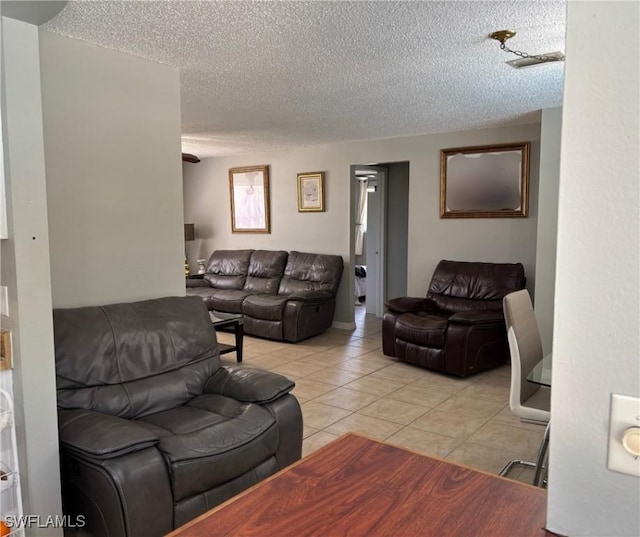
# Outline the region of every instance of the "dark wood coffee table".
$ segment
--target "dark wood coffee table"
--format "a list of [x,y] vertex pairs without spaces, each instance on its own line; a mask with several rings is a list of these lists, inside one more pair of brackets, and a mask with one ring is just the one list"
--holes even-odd
[[222,343],[218,343],[220,355],[236,351],[236,358],[238,363],[242,362],[243,346],[243,328],[244,316],[241,314],[236,314],[214,311],[210,311],[209,315],[215,330],[226,329],[233,330],[235,337],[235,345],[231,345]]
[[347,434],[309,456],[172,532],[171,537],[227,536],[285,537],[314,536],[391,537],[465,536],[474,537],[548,537],[552,535],[543,529],[546,521],[546,490],[460,466],[449,462],[429,457],[353,434]]

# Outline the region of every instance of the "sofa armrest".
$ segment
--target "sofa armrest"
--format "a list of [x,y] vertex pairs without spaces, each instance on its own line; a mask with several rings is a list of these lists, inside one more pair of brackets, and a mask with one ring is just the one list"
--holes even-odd
[[502,312],[494,310],[493,311],[471,310],[473,311],[459,312],[454,314],[449,317],[449,323],[468,324],[493,323],[504,323],[504,317]]
[[158,443],[158,437],[143,426],[133,420],[124,419],[119,417],[83,409],[75,410],[60,410],[58,414],[59,436],[62,445],[77,454],[100,459],[108,459],[143,450]]
[[299,301],[305,303],[321,303],[334,298],[334,295],[330,291],[322,290],[310,290],[308,291],[298,291],[288,295],[286,295],[289,300],[294,300]]
[[191,278],[187,278],[186,281],[186,287],[189,288],[195,288],[202,287],[207,288],[211,287],[211,286],[207,280],[201,279]]
[[241,401],[262,404],[274,401],[291,391],[296,386],[293,381],[281,375],[263,370],[230,366],[223,366],[208,380],[205,386],[205,392],[225,396]]
[[437,311],[438,309],[435,303],[430,299],[422,297],[400,297],[389,300],[384,304],[389,311],[396,313],[406,313],[422,311]]

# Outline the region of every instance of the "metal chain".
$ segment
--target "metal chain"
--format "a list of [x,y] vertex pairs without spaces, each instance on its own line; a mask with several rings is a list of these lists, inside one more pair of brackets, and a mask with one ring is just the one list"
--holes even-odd
[[524,58],[531,58],[536,59],[542,62],[557,61],[564,61],[564,58],[560,59],[556,57],[553,57],[545,55],[531,55],[525,52],[517,51],[518,50],[513,50],[507,47],[504,42],[501,42],[500,47],[503,50]]

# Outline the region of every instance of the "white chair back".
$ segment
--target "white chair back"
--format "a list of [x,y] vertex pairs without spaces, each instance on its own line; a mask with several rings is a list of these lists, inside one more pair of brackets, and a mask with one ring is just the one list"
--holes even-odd
[[503,307],[511,359],[511,371],[510,408],[515,414],[523,418],[544,421],[549,421],[549,409],[536,408],[526,404],[536,393],[541,387],[536,384],[527,381],[527,377],[534,367],[543,357],[542,344],[531,300],[527,290],[521,290],[506,295],[503,300]]

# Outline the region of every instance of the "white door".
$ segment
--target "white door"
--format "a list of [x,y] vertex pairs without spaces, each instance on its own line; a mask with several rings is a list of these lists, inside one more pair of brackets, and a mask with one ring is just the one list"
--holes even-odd
[[366,282],[366,313],[382,317],[384,310],[384,303],[386,299],[385,250],[385,243],[386,229],[385,225],[386,205],[386,172],[384,168],[369,166],[365,166],[366,170],[370,173],[368,178],[367,229],[365,238],[367,275]]

